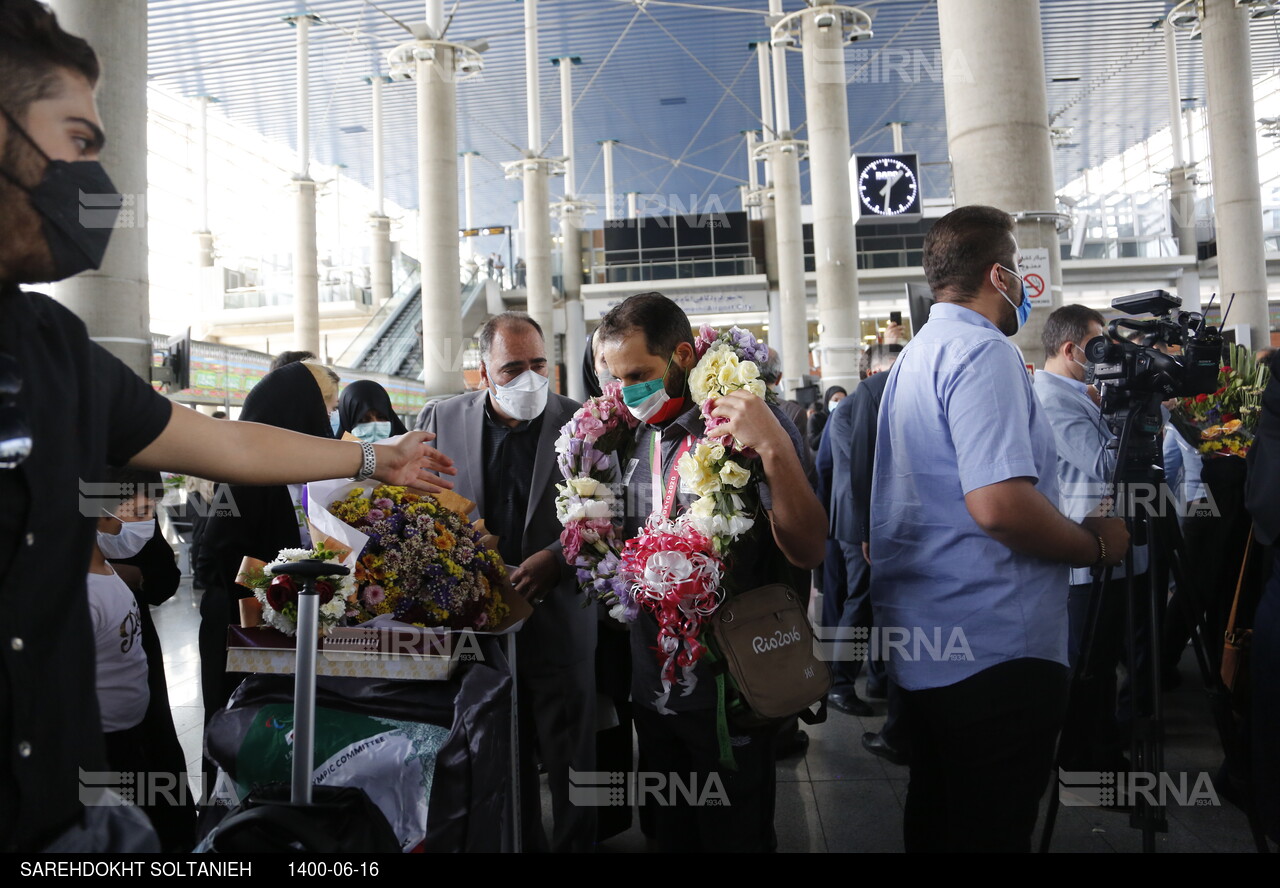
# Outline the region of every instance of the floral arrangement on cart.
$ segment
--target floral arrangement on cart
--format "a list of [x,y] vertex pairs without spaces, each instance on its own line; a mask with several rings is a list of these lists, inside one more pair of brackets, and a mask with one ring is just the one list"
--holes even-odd
[[1172,412],[1173,423],[1181,435],[1206,458],[1247,457],[1261,411],[1261,399],[1270,377],[1269,366],[1256,360],[1252,351],[1243,345],[1231,344],[1224,351],[1224,360],[1218,374],[1218,388],[1213,392],[1179,399]]
[[237,581],[253,590],[262,607],[262,623],[292,636],[296,631],[298,587],[290,577],[270,574],[271,564],[308,559],[343,562],[351,571],[349,577],[323,577],[315,582],[320,599],[321,634],[329,634],[337,626],[356,626],[375,620],[430,628],[487,631],[500,625],[510,610],[502,592],[508,583],[503,562],[482,527],[470,524],[465,509],[473,504],[451,494],[429,495],[403,487],[333,480],[308,486],[312,537],[322,540],[310,549],[283,549],[270,565],[246,559]]

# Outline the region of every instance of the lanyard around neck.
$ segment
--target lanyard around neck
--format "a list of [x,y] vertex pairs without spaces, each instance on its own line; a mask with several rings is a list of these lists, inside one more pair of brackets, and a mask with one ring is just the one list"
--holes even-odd
[[692,435],[686,435],[674,457],[672,468],[666,483],[664,492],[662,481],[661,452],[661,432],[655,430],[651,438],[650,449],[650,465],[654,503],[662,502],[661,520],[668,520],[671,516],[679,480],[678,465],[681,457],[691,449],[695,440]]

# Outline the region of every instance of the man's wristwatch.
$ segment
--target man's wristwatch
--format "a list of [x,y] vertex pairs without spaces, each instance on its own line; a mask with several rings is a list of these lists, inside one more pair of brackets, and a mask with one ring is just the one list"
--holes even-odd
[[366,442],[359,442],[362,449],[362,460],[360,468],[356,475],[352,476],[351,480],[358,482],[362,482],[372,477],[377,468],[377,459],[375,450],[373,444]]
[[1094,566],[1104,566],[1107,558],[1107,547],[1101,534],[1095,534],[1099,550],[1099,556]]

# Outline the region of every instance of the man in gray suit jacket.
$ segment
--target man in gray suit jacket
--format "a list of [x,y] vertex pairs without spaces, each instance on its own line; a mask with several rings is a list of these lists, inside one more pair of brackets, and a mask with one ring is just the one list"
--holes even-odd
[[561,526],[556,515],[557,455],[554,446],[560,428],[580,406],[577,402],[549,392],[548,363],[542,330],[527,314],[508,312],[489,320],[480,336],[482,390],[426,405],[416,427],[437,435],[434,445],[455,455],[454,491],[475,502],[489,532],[499,536],[499,549],[510,569],[515,590],[535,604],[534,612],[517,637],[517,674],[520,711],[521,801],[524,844],[529,851],[549,848],[542,828],[536,760],[545,766],[551,791],[554,832],[549,846],[552,851],[588,851],[594,846],[595,810],[569,801],[569,771],[594,771],[596,612],[582,606],[573,570],[565,564],[559,540]]

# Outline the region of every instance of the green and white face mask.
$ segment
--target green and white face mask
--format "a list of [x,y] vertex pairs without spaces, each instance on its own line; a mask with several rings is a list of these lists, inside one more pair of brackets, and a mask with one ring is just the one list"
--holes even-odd
[[624,403],[633,416],[642,422],[648,422],[662,411],[671,399],[665,389],[665,379],[674,357],[673,352],[662,374],[656,379],[623,387],[621,392]]

